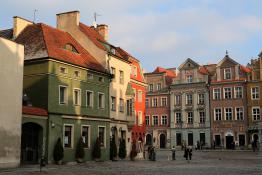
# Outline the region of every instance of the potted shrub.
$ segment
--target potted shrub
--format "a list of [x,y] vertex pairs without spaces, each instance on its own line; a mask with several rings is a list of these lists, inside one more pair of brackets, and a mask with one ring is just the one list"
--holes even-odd
[[134,161],[136,156],[137,156],[136,145],[135,141],[134,143],[133,141],[132,146],[130,154],[130,157],[131,161]]
[[115,161],[116,161],[117,153],[117,147],[115,141],[115,137],[114,134],[110,142],[110,160]]
[[119,158],[121,159],[125,159],[126,155],[126,147],[125,140],[123,139],[120,140],[119,153]]
[[53,153],[53,158],[55,162],[55,163],[60,165],[62,164],[62,160],[64,155],[64,150],[62,145],[61,138],[58,138],[58,139],[55,145]]
[[80,137],[78,142],[77,144],[75,156],[76,160],[78,163],[82,163],[85,155],[84,144],[83,139],[84,138]]
[[97,137],[94,147],[93,152],[93,158],[95,161],[99,161],[101,157],[101,145],[99,137]]

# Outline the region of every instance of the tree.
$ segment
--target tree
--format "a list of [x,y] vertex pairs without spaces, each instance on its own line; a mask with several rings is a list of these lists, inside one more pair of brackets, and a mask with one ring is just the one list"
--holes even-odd
[[133,162],[134,160],[134,159],[137,155],[136,146],[136,142],[134,141],[133,140],[132,147],[130,154],[130,158]]
[[62,145],[61,138],[58,138],[58,139],[54,148],[53,155],[53,157],[56,163],[57,163],[63,159],[64,155],[64,150]]
[[84,146],[83,138],[81,137],[80,136],[76,149],[75,157],[78,163],[84,162],[83,161],[83,159],[85,155]]
[[117,147],[115,141],[115,136],[113,135],[111,140],[110,143],[110,160],[113,160],[111,161],[115,160],[115,159],[117,156]]
[[119,153],[119,157],[120,159],[124,159],[126,156],[126,144],[124,139],[122,139],[120,140]]
[[101,158],[101,145],[99,137],[97,137],[96,142],[94,146],[93,153],[93,159],[97,160]]

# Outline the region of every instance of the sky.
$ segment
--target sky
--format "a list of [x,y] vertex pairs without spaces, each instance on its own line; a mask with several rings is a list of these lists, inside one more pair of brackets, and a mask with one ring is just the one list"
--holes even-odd
[[249,62],[251,58],[257,58],[257,56],[262,50],[262,0],[154,0],[9,0],[1,2],[0,13],[0,29],[12,28],[12,16],[19,16],[30,20],[34,20],[34,12],[36,8],[35,22],[41,22],[56,27],[56,14],[59,13],[76,10],[80,11],[80,21],[88,25],[92,25],[94,18],[94,12],[98,13],[97,24],[107,24],[109,27],[109,42],[116,46],[120,46],[136,58],[140,60],[142,66],[146,72],[152,72],[158,65],[165,68],[178,67],[189,57],[201,65],[206,64],[218,63],[224,57],[227,49],[230,57],[241,64],[245,65]]

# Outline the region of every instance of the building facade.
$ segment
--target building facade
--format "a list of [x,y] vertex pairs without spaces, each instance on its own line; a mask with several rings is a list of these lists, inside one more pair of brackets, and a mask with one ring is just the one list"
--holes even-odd
[[153,72],[144,74],[146,81],[148,85],[146,95],[146,99],[145,103],[146,107],[145,121],[146,127],[146,144],[155,146],[157,148],[170,148],[170,111],[169,104],[170,106],[169,95],[169,86],[176,74],[174,69],[165,69],[158,66]]
[[3,33],[1,31],[0,34],[0,79],[2,83],[0,87],[0,92],[2,100],[3,100],[0,105],[0,120],[1,118],[0,127],[0,136],[2,140],[0,144],[0,168],[17,167],[20,163],[20,145],[21,129],[22,99],[21,101],[22,94],[23,74],[23,70],[24,48],[23,46],[5,38],[1,37]]
[[260,144],[260,148],[262,146],[261,142],[262,138],[262,120],[261,116],[262,104],[262,53],[260,53],[259,58],[251,61],[249,68],[251,69],[251,72],[249,76],[249,80],[247,84],[247,109],[248,121],[249,126],[248,128],[249,142],[251,145],[252,141],[253,141]]
[[248,141],[247,128],[248,120],[246,104],[247,104],[247,98],[246,85],[248,70],[243,66],[236,62],[232,59],[227,54],[216,66],[215,72],[211,79],[210,88],[210,112],[211,116],[212,136],[213,144],[217,147],[227,148],[228,149],[235,148],[236,146],[243,147],[247,146]]
[[206,147],[210,147],[210,127],[209,104],[209,94],[208,83],[209,73],[207,68],[199,65],[191,59],[187,59],[184,63],[179,66],[179,72],[176,78],[174,78],[171,86],[170,87],[170,104],[171,120],[170,124],[171,140],[171,146],[181,147],[182,146],[193,146],[199,144]]

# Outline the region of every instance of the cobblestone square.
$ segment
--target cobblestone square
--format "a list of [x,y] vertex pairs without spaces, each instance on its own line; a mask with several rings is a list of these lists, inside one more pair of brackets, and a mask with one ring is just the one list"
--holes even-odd
[[39,172],[39,166],[29,166],[16,169],[1,170],[0,175],[36,175],[40,174],[61,175],[100,175],[116,174],[123,175],[127,174],[134,175],[167,175],[171,174],[182,175],[228,175],[226,174],[233,175],[262,175],[262,152],[240,151],[193,151],[193,159],[188,163],[183,157],[183,151],[177,151],[176,160],[174,161],[170,160],[171,152],[167,150],[159,150],[157,153],[157,161],[140,160],[132,161],[126,160],[113,162],[109,161],[103,162],[96,162],[92,161],[81,164],[72,164],[59,166],[55,165],[49,165],[43,168],[42,172]]

